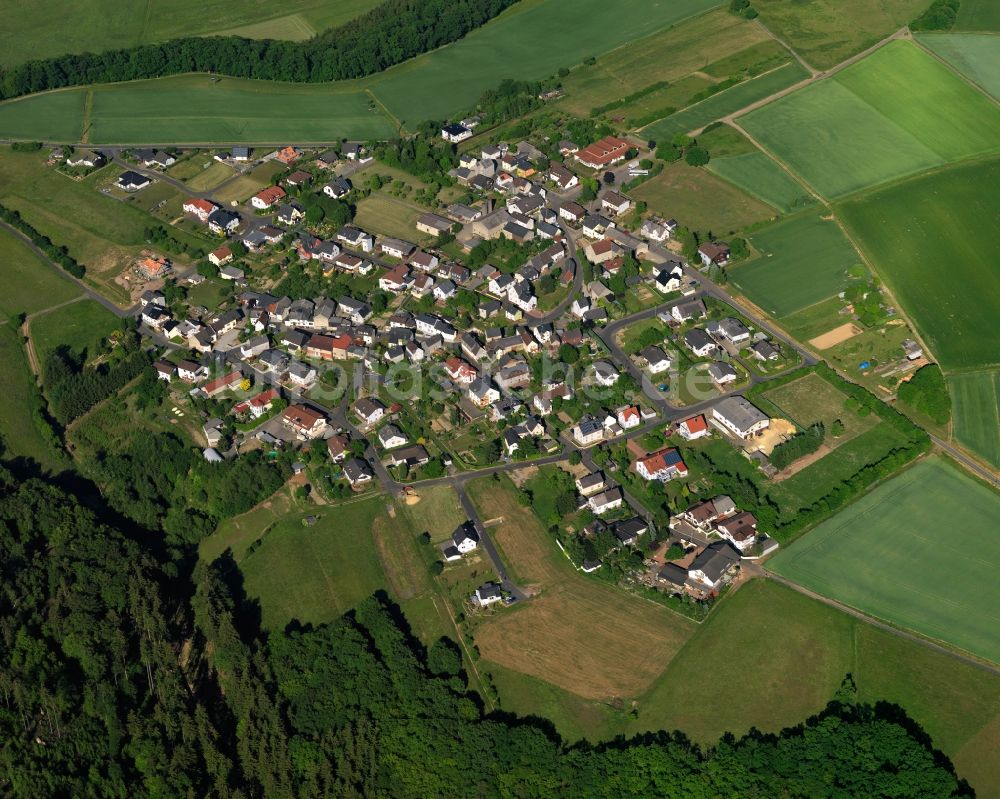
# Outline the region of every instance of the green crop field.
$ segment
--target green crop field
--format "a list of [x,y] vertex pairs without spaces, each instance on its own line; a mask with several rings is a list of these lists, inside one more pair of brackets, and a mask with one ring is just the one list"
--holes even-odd
[[748,263],[731,270],[730,278],[755,304],[776,317],[783,317],[834,296],[847,285],[849,269],[860,262],[859,257],[837,224],[814,212],[800,214],[777,223],[752,235],[751,242],[761,255]]
[[992,0],[963,0],[960,6],[956,29],[961,30],[987,31],[1000,32],[1000,7]]
[[676,217],[682,225],[701,231],[711,231],[719,237],[775,217],[774,209],[703,168],[690,166],[680,161],[669,165],[659,174],[630,192],[636,200],[645,201],[653,212],[668,217]]
[[708,166],[709,170],[780,211],[786,213],[815,205],[816,199],[809,192],[767,155],[759,151],[755,151],[742,154],[718,158],[713,157]]
[[1000,469],[1000,371],[988,370],[987,371],[969,372],[951,375],[948,379],[953,407],[953,432],[957,441],[996,467]]
[[711,123],[736,112],[781,90],[792,86],[808,77],[808,72],[797,62],[791,62],[769,72],[731,87],[687,108],[642,128],[642,135],[657,140],[668,140],[678,133],[687,133],[704,128]]
[[917,41],[948,62],[973,82],[979,85],[994,97],[1000,99],[1000,44],[996,35],[968,33],[966,34],[926,34],[917,36]]
[[340,138],[384,138],[393,134],[395,127],[364,91],[343,91],[340,86],[291,84],[189,75],[164,79],[94,87],[88,132],[90,141],[124,143],[227,142],[331,141]]
[[996,267],[994,253],[1000,241],[995,211],[1000,197],[1000,159],[987,162],[961,165],[911,180],[839,205],[836,212],[918,327],[945,370],[985,368],[1000,363],[1000,352],[996,345],[996,321],[1000,316],[1000,271]]
[[30,333],[39,359],[44,358],[45,354],[60,346],[66,346],[75,351],[85,351],[92,358],[99,350],[102,342],[116,330],[121,329],[122,321],[103,306],[91,299],[84,299],[44,313],[31,320]]
[[[724,600],[688,641],[652,690],[639,699],[637,718],[618,722],[628,735],[663,729],[681,729],[702,744],[711,744],[727,730],[739,735],[752,727],[773,733],[822,709],[848,672],[854,677],[860,699],[868,702],[882,699],[900,704],[953,760],[960,775],[968,779],[981,796],[998,796],[1000,779],[990,748],[1000,746],[1000,677],[878,629],[772,581],[753,581]],[[599,733],[608,728],[605,718],[570,704],[571,720],[583,725],[590,720]],[[730,687],[719,691],[691,691],[704,680],[706,664],[711,664],[714,683]]]
[[[374,519],[384,510],[384,499],[373,498],[368,500],[330,508],[319,508],[282,517],[266,533],[261,544],[242,560],[240,568],[244,575],[248,594],[260,599],[265,627],[282,626],[294,618],[306,624],[331,621],[386,584],[371,531]],[[302,520],[310,513],[318,518],[314,526],[306,526]]]
[[43,261],[21,240],[4,228],[0,228],[0,275],[3,279],[4,289],[0,296],[0,316],[13,317],[20,313],[33,313],[48,307],[70,300],[81,293],[79,288],[62,276],[51,266]]
[[835,198],[942,164],[1000,150],[1000,108],[912,42],[895,41],[834,76],[779,99],[740,118],[739,123],[763,145],[825,196]]
[[232,33],[251,38],[307,38],[316,32],[339,25],[377,5],[378,0],[290,0],[276,5],[262,0],[243,0],[239,4],[220,0],[158,0],[150,5],[125,9],[112,0],[89,0],[68,4],[55,0],[35,0],[29,14],[18,0],[0,0],[0,13],[6,22],[0,32],[0,66],[9,66],[29,59],[61,55],[67,53],[94,52],[181,37],[221,33]]
[[807,3],[782,0],[758,0],[753,7],[759,12],[761,22],[784,40],[811,65],[820,69],[828,69],[872,45],[901,28],[925,10],[928,5],[927,0],[811,0]]
[[[623,0],[613,5],[594,0],[526,0],[461,40],[366,79],[335,84],[292,84],[222,78],[216,83],[206,76],[185,76],[93,87],[93,108],[83,128],[90,143],[173,143],[327,141],[343,138],[388,138],[398,127],[372,99],[374,94],[395,118],[411,125],[422,120],[443,118],[472,108],[484,90],[494,88],[502,78],[538,79],[652,33],[718,5],[718,0],[679,0],[652,5],[644,0]],[[0,137],[77,141],[81,127],[74,114],[65,114],[66,95],[80,94],[77,108],[82,112],[86,87],[0,104]],[[59,103],[62,111],[53,111],[51,103]],[[570,16],[576,24],[564,24]]]
[[769,564],[775,571],[815,591],[876,616],[993,661],[1000,661],[1000,643],[995,634],[1000,618],[1000,589],[993,573],[1000,553],[1000,533],[995,522],[1000,514],[1000,495],[940,458],[924,460],[871,492],[776,556]]

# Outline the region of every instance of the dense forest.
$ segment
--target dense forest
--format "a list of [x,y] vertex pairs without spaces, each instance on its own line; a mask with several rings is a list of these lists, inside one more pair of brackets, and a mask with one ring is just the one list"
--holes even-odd
[[235,36],[191,37],[99,53],[72,54],[27,62],[7,70],[0,80],[0,99],[68,86],[152,78],[188,72],[208,72],[253,79],[301,82],[324,82],[365,77],[459,39],[511,6],[517,0],[388,0],[342,26],[324,32],[307,41],[253,40]]
[[599,745],[565,745],[546,721],[486,713],[477,696],[467,692],[459,650],[445,639],[426,649],[413,638],[398,610],[385,596],[374,596],[335,623],[312,628],[294,625],[266,636],[259,627],[259,609],[243,595],[238,570],[229,556],[195,567],[148,544],[145,532],[120,519],[112,525],[61,487],[0,468],[0,793],[12,797],[397,797],[848,796],[946,797],[972,794],[922,732],[896,706],[857,704],[849,679],[824,712],[779,735],[730,736],[704,752],[678,733],[661,733]]

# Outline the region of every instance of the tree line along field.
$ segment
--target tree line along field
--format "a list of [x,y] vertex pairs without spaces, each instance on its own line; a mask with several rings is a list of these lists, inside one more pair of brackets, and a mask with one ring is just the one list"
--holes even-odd
[[993,574],[1000,549],[996,520],[1000,514],[1000,495],[941,458],[929,457],[883,484],[770,560],[770,569],[806,587],[879,618],[999,663],[1000,645],[995,635],[1000,618],[1000,590]]
[[[916,39],[919,43],[950,64],[969,79],[983,88],[995,98],[1000,99],[1000,47],[995,34],[971,33],[928,33],[918,35]],[[964,2],[961,8],[965,8]]]
[[860,258],[836,222],[815,211],[796,214],[750,235],[750,242],[760,254],[750,261],[731,270],[730,279],[757,306],[779,319],[834,296],[844,289],[848,281],[848,271],[860,262]]
[[76,142],[84,135],[90,143],[197,143],[305,140],[327,141],[346,137],[362,139],[392,136],[400,123],[411,126],[425,119],[440,119],[471,109],[484,91],[495,87],[503,77],[536,80],[684,20],[717,5],[717,0],[683,0],[651,6],[642,0],[627,0],[611,5],[595,0],[525,0],[462,39],[366,79],[330,84],[296,85],[225,78],[214,84],[208,76],[186,76],[92,87],[93,107],[86,123],[77,120],[83,117],[87,87],[42,94],[0,104],[0,137]]
[[893,41],[854,65],[739,118],[739,124],[777,158],[788,165],[823,196],[832,199],[944,164],[1000,150],[1000,109],[985,96],[911,41]]
[[86,0],[68,5],[57,0],[39,0],[31,5],[30,14],[18,0],[0,0],[0,11],[5,22],[0,34],[0,66],[10,66],[28,60],[71,53],[96,52],[186,36],[233,33],[250,38],[307,38],[322,30],[340,25],[377,5],[379,0],[289,0],[278,5],[261,0],[244,0],[236,4],[222,0],[161,0],[125,11],[119,4],[108,0]]
[[912,318],[946,372],[986,368],[997,364],[1000,358],[996,344],[996,321],[1000,316],[1000,276],[993,255],[1000,240],[996,209],[1000,196],[1000,159],[960,165],[915,178],[836,205],[836,214],[892,290],[908,315]]

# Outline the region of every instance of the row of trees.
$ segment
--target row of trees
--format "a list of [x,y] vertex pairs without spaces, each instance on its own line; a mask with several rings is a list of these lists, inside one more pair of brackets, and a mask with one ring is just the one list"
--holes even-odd
[[788,466],[803,456],[816,452],[823,443],[825,436],[825,426],[820,422],[816,422],[793,436],[789,440],[782,442],[775,446],[769,458],[772,465],[780,471]]
[[66,247],[53,244],[49,238],[42,234],[29,223],[23,219],[18,211],[6,207],[0,204],[0,219],[29,238],[35,246],[42,250],[49,259],[60,266],[67,272],[77,278],[83,278],[86,269],[70,255]]
[[951,399],[946,380],[940,367],[935,364],[929,364],[916,371],[909,381],[901,383],[897,392],[898,399],[913,409],[925,415],[938,424],[946,424],[951,417]]
[[211,72],[246,78],[298,82],[325,82],[363,77],[459,39],[512,5],[516,0],[387,0],[382,4],[336,29],[331,29],[307,41],[253,40],[235,36],[183,38],[98,53],[74,54],[32,61],[7,69],[0,82],[0,97],[4,99],[66,86],[134,80],[188,72]]

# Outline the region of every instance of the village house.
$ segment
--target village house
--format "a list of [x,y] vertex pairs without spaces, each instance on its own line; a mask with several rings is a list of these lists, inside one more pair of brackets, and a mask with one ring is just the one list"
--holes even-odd
[[621,507],[623,503],[623,495],[621,489],[617,487],[614,487],[592,496],[588,500],[588,505],[592,512],[596,514],[602,514],[607,513]]
[[407,257],[413,253],[416,249],[415,245],[409,242],[399,239],[393,238],[385,238],[380,243],[380,250],[383,254],[393,258],[402,259]]
[[656,289],[664,294],[679,291],[684,274],[683,269],[680,264],[675,263],[668,268],[657,270],[654,277],[653,282]]
[[141,190],[151,183],[151,179],[134,171],[128,170],[121,174],[116,182],[117,187],[122,190],[128,192],[133,192]]
[[709,545],[697,555],[690,565],[688,571],[688,579],[699,587],[713,591],[717,590],[739,567],[740,557],[739,552],[727,541],[719,541]]
[[367,426],[371,426],[377,424],[385,416],[386,410],[386,406],[376,397],[362,397],[355,402],[354,407],[354,412],[363,423]]
[[287,194],[284,189],[278,186],[271,186],[260,191],[251,198],[251,205],[258,210],[264,210],[268,209],[285,198]]
[[228,245],[223,245],[208,254],[208,260],[215,266],[220,267],[232,261],[233,257],[232,251]]
[[486,607],[501,601],[503,599],[501,587],[495,583],[487,583],[477,588],[473,596],[474,603],[482,607]]
[[374,478],[374,474],[366,461],[356,457],[348,460],[344,463],[343,468],[344,476],[352,487],[357,487],[365,485]]
[[212,398],[240,384],[243,379],[243,375],[237,370],[218,378],[207,383],[201,387],[201,392],[207,397]]
[[614,136],[608,136],[591,144],[575,153],[573,157],[582,164],[593,169],[601,169],[621,161],[625,160],[626,154],[630,147],[626,141]]
[[450,232],[452,223],[447,219],[432,213],[423,213],[417,220],[415,224],[416,229],[420,232],[434,237]]
[[339,229],[336,236],[337,240],[349,247],[356,250],[360,250],[367,253],[374,249],[374,240],[373,236],[357,228],[349,226],[344,226]]
[[472,137],[473,131],[467,127],[459,123],[451,123],[441,128],[441,137],[452,144],[458,144]]
[[303,152],[294,146],[286,146],[275,153],[275,158],[280,162],[286,165],[290,165],[299,159]]
[[686,322],[703,318],[706,314],[706,308],[704,302],[698,298],[677,303],[671,308],[670,315],[677,322],[681,324]]
[[731,543],[742,553],[751,550],[755,544],[757,532],[757,520],[753,514],[745,511],[716,522],[715,529],[723,538]]
[[718,349],[717,345],[708,334],[708,333],[700,328],[693,328],[684,334],[683,339],[685,345],[698,357],[707,357],[715,353]]
[[377,433],[377,437],[380,444],[384,449],[391,449],[403,446],[409,441],[399,428],[392,424],[389,424],[379,429]]
[[738,374],[735,369],[731,364],[720,361],[708,365],[707,372],[712,380],[720,389],[734,382],[738,379]]
[[295,433],[298,438],[305,440],[311,440],[319,437],[325,432],[327,425],[326,417],[321,413],[307,406],[294,404],[287,407],[281,414],[281,424]]
[[707,267],[714,265],[722,267],[728,264],[731,256],[729,245],[724,242],[707,242],[700,245],[698,249],[698,253],[703,265]]
[[725,431],[745,440],[751,438],[769,427],[770,421],[769,417],[741,396],[723,398],[712,409],[711,421]]
[[572,431],[573,440],[579,446],[589,446],[604,439],[604,427],[600,421],[593,417],[589,416],[581,419]]
[[500,393],[491,383],[488,379],[478,379],[468,386],[467,393],[468,398],[472,404],[481,409],[484,409],[492,403],[500,399]]
[[347,457],[349,444],[349,439],[344,435],[336,434],[326,439],[326,444],[328,455],[334,463],[340,463]]
[[631,200],[618,192],[612,191],[608,191],[601,197],[601,208],[603,213],[613,216],[619,216],[627,212],[631,206]]
[[651,374],[659,374],[669,369],[671,365],[671,360],[661,348],[656,346],[651,345],[644,348],[640,351],[640,357],[646,362],[646,367]]
[[606,490],[607,482],[602,472],[598,471],[580,477],[575,480],[575,484],[578,492],[585,497],[589,497],[601,491]]
[[656,480],[662,482],[669,481],[677,477],[687,477],[688,471],[677,448],[666,448],[636,461],[635,468],[637,474],[647,480]]
[[208,223],[210,230],[218,235],[227,235],[235,231],[239,227],[240,221],[240,217],[236,214],[222,209],[218,209],[208,216]]
[[710,430],[706,421],[703,415],[697,415],[681,422],[678,426],[678,432],[684,439],[690,441],[699,439],[710,435]]
[[478,370],[467,362],[456,355],[447,359],[444,363],[445,372],[452,381],[461,386],[469,386],[478,378]]

